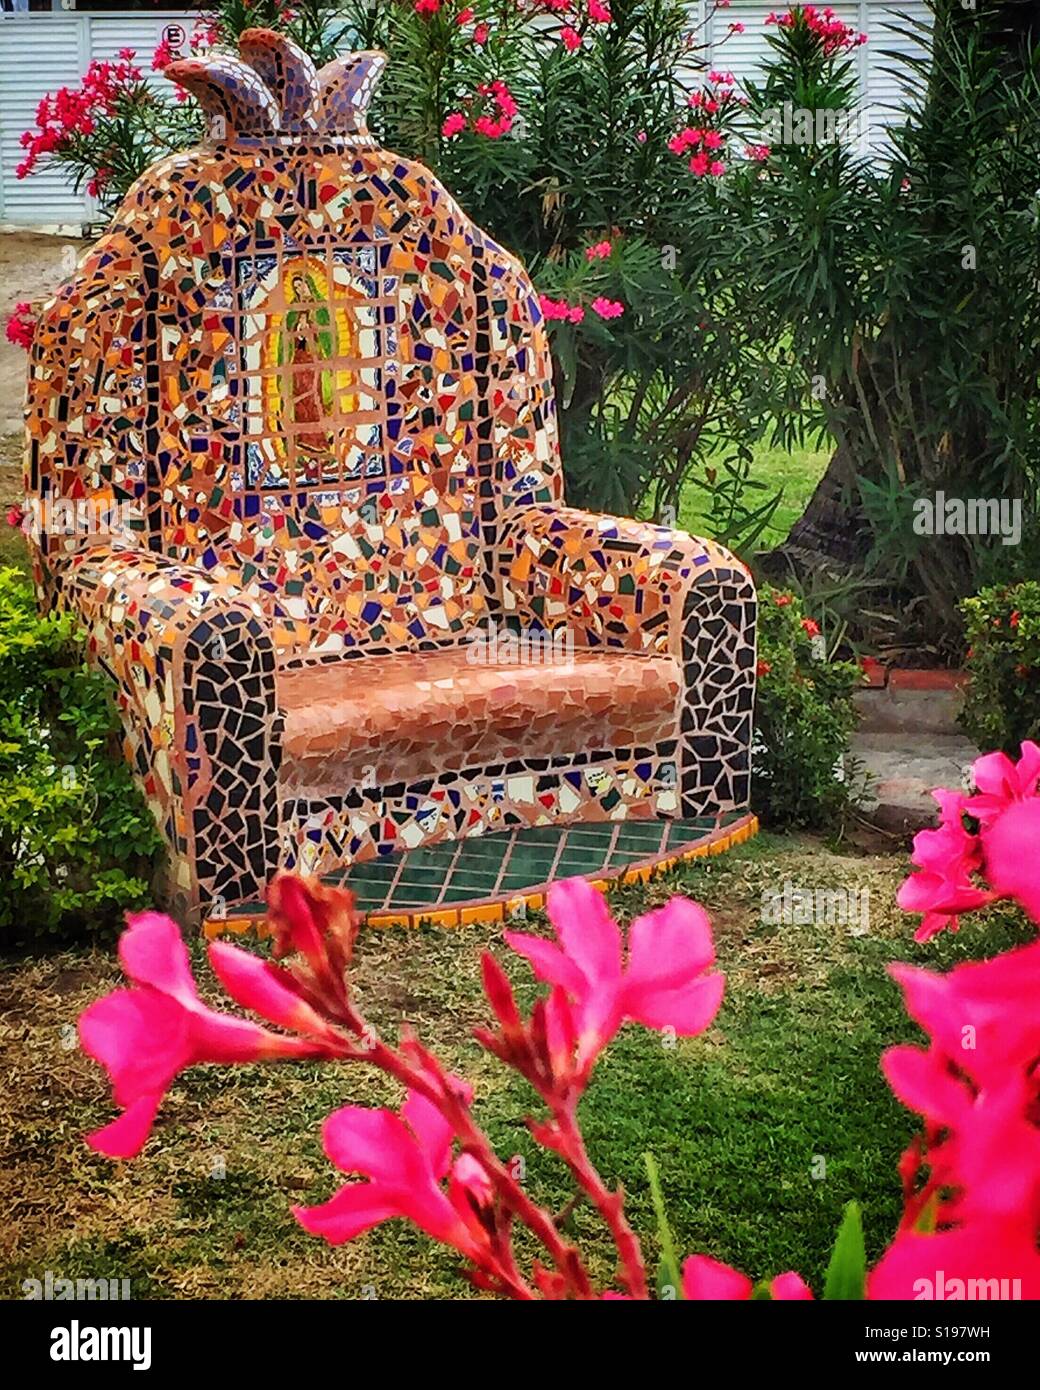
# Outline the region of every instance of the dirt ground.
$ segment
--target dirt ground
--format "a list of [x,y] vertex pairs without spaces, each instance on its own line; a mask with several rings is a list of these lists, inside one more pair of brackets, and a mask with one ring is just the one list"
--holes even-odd
[[[48,298],[70,271],[84,244],[81,240],[26,232],[0,234],[0,322],[5,323],[15,304],[23,301],[38,302]],[[1,337],[0,342],[0,504],[7,505],[16,499],[20,491],[22,413],[26,367],[26,352]]]

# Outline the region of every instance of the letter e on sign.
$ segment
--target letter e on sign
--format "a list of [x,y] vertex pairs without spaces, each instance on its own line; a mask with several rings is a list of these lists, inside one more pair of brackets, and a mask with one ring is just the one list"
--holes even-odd
[[172,49],[179,50],[184,44],[186,35],[183,25],[176,23],[170,23],[165,26],[162,32],[163,41]]

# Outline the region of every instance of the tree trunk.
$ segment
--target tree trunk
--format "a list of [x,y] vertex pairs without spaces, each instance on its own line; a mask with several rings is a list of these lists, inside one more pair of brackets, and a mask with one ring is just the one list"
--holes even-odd
[[763,573],[780,581],[792,574],[802,577],[807,574],[825,572],[843,574],[862,567],[870,550],[870,528],[856,496],[854,466],[850,451],[840,446],[833,454],[803,513],[783,543],[757,558]]

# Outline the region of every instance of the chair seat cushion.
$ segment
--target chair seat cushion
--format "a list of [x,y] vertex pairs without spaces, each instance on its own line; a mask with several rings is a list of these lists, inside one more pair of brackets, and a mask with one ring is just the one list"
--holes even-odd
[[349,783],[382,786],[476,765],[623,748],[646,747],[676,736],[681,678],[678,664],[672,657],[607,651],[577,652],[570,659],[534,665],[477,664],[467,659],[469,647],[458,647],[428,652],[366,657],[279,671],[279,703],[284,715],[282,780],[299,789]]

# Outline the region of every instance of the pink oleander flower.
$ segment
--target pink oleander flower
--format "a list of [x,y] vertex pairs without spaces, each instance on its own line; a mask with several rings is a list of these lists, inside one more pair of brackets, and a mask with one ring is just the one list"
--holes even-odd
[[[1008,1086],[1022,1097],[1022,1086],[1040,1096],[1040,1074],[1032,1068],[1040,1054],[1040,1015],[1034,1006],[1040,984],[1040,940],[987,960],[964,963],[944,974],[898,962],[888,969],[903,990],[907,1012],[931,1037],[935,1055],[952,1062],[959,1076],[924,1061],[930,1055],[917,1046],[895,1047],[884,1055],[883,1068],[901,1101],[942,1125],[954,1128],[974,1106],[987,1107],[998,1086]],[[977,1094],[963,1084],[966,1075],[982,1090]],[[1036,1129],[1036,1142],[1040,1146],[1040,1128]]]
[[669,140],[668,145],[669,150],[678,155],[684,154],[688,148],[694,147],[702,142],[706,136],[706,132],[698,127],[686,127]]
[[[726,1301],[751,1300],[755,1285],[748,1277],[731,1267],[705,1256],[691,1256],[684,1262],[682,1273],[684,1299]],[[769,1285],[771,1299],[779,1301],[812,1300],[812,1291],[801,1277],[792,1271],[775,1277]]]
[[1015,804],[1025,802],[1040,794],[1040,745],[1026,740],[1021,746],[1019,762],[1015,762],[1002,752],[991,753],[978,758],[973,765],[973,779],[976,791],[965,803],[965,809],[984,826],[991,825]]
[[587,13],[590,20],[595,23],[610,23],[612,19],[611,11],[607,5],[602,3],[601,0],[588,0],[587,7]]
[[624,305],[619,301],[611,300],[601,295],[592,300],[590,307],[602,319],[609,320],[621,317],[624,312]]
[[825,55],[832,56],[865,43],[867,36],[854,30],[837,18],[833,10],[829,7],[820,12],[812,5],[793,7],[783,14],[770,13],[765,21],[766,25],[776,25],[783,28],[793,28],[800,17],[819,42]]
[[88,194],[92,197],[96,197],[103,191],[104,187],[111,177],[112,171],[103,167],[98,169],[93,177],[88,181],[87,188]]
[[465,129],[466,125],[466,119],[463,113],[459,112],[453,112],[448,115],[443,122],[441,128],[442,137],[451,138],[455,136]]
[[924,914],[914,939],[923,943],[945,928],[957,931],[960,913],[974,910],[994,901],[996,894],[980,888],[972,881],[981,868],[981,853],[978,838],[965,830],[963,823],[963,797],[960,793],[938,789],[932,793],[941,808],[941,823],[938,828],[920,831],[914,838],[912,861],[920,868],[904,881],[897,893],[897,903],[904,910]]
[[[960,915],[1004,897],[1017,901],[1034,921],[1040,922],[1040,879],[1033,850],[1040,841],[1040,745],[1026,741],[1017,763],[1002,753],[987,754],[975,761],[973,772],[977,793],[971,796],[947,789],[932,792],[942,810],[940,828],[922,831],[915,837],[912,859],[919,869],[902,884],[896,899],[904,910],[925,913],[915,938],[924,941],[946,926],[956,931]],[[966,814],[978,823],[978,832],[966,830],[962,821]],[[973,880],[981,874],[990,885],[984,889]]]
[[899,1046],[886,1050],[881,1067],[898,1099],[926,1119],[925,1134],[907,1152],[901,1165],[907,1205],[897,1237],[869,1279],[869,1297],[958,1297],[957,1292],[922,1291],[917,1281],[942,1282],[942,1271],[951,1279],[1021,1280],[1022,1297],[1037,1297],[1040,1289],[1040,1260],[1035,1239],[1040,1228],[1040,1128],[1035,1124],[1040,1097],[1040,1020],[1035,1005],[1040,979],[1040,942],[988,960],[963,964],[944,975],[902,964],[889,969],[903,989],[908,1013],[929,1034],[929,1047]]
[[966,1299],[1040,1299],[1040,1262],[1033,1236],[1017,1222],[928,1234],[907,1231],[898,1235],[867,1278],[866,1297],[871,1300],[901,1300],[960,1301]]
[[[1019,1222],[1035,1232],[1040,1225],[1040,1130],[1035,1123],[1040,1091],[1036,1062],[1040,1052],[1040,1020],[1035,1005],[1040,976],[1040,941],[989,960],[961,965],[944,975],[906,965],[892,965],[889,972],[903,988],[907,1011],[930,1037],[930,1047],[896,1046],[882,1056],[882,1070],[900,1101],[925,1117],[929,1179],[925,1194],[940,1198],[936,1223],[986,1226],[992,1222]],[[924,1197],[918,1193],[910,1214],[913,1219]],[[903,1224],[912,1230],[914,1219]]]
[[805,617],[801,619],[800,625],[808,637],[814,638],[820,635],[820,629],[818,623],[813,619],[809,617]]
[[[215,22],[207,22],[201,19],[196,21],[196,26],[189,39],[189,45],[193,53],[200,53],[213,48],[221,41],[222,33],[219,23]],[[287,17],[283,14],[283,18]]]
[[510,131],[512,124],[511,118],[506,117],[492,118],[486,115],[481,115],[474,123],[474,131],[490,139],[499,139]]
[[432,15],[437,13],[440,9],[440,4],[441,0],[415,0],[414,9],[417,14],[424,15]]
[[16,304],[5,325],[5,336],[8,342],[27,351],[31,349],[35,328],[35,319],[32,314],[31,305],[27,302],[21,302]]
[[757,162],[764,162],[770,157],[771,151],[771,146],[764,144],[753,144],[746,146],[744,152],[747,158]]
[[741,22],[735,22],[728,25],[729,32],[740,34],[745,31],[745,25]]
[[[490,1184],[478,1161],[466,1155],[460,1156],[452,1173],[453,1129],[432,1103],[420,1094],[411,1090],[400,1112],[349,1105],[332,1113],[323,1124],[323,1146],[328,1157],[343,1172],[359,1175],[367,1181],[347,1183],[326,1203],[313,1207],[294,1206],[293,1213],[305,1230],[337,1246],[387,1219],[407,1218],[436,1240],[454,1247],[468,1258],[478,1262],[488,1239],[473,1216],[473,1209],[491,1198]],[[441,1184],[451,1171],[453,1177],[446,1193]],[[468,1100],[468,1088],[457,1083]]]
[[560,34],[560,39],[563,45],[568,52],[573,52],[582,46],[583,41],[581,35],[570,25],[562,27]]
[[460,26],[463,26],[471,21],[474,17],[474,10],[470,7],[466,7],[458,13],[455,19],[455,23]]
[[612,243],[608,240],[602,240],[585,249],[585,256],[590,262],[599,259],[608,259],[612,253]]
[[691,158],[688,166],[691,173],[698,177],[704,177],[709,172],[710,161],[708,155],[702,151]]
[[721,148],[724,143],[724,137],[719,131],[707,131],[704,135],[704,147],[712,150]]
[[147,912],[131,916],[119,942],[120,961],[132,987],[116,989],[87,1008],[78,1021],[83,1050],[106,1068],[112,1081],[115,1102],[125,1111],[119,1119],[88,1136],[90,1146],[111,1157],[132,1158],[145,1145],[162,1099],[179,1071],[206,1062],[229,1063],[280,1057],[315,1057],[329,1054],[323,1022],[277,973],[277,968],[233,947],[215,943],[209,953],[219,973],[237,981],[237,998],[278,1024],[314,1031],[315,1038],[306,1040],[275,1035],[248,1021],[209,1009],[198,996],[186,948],[175,922],[162,914]]
[[991,753],[976,760],[972,770],[977,793],[963,799],[963,810],[979,823],[979,840],[983,873],[997,895],[1014,899],[1036,923],[1040,923],[1040,867],[1035,856],[1040,837],[1040,745],[1027,740],[1021,745],[1018,763],[1001,753]]
[[502,80],[497,80],[491,84],[491,90],[501,113],[508,118],[516,115],[519,109],[506,84]]
[[544,318],[548,321],[579,323],[584,320],[584,309],[579,305],[571,305],[565,300],[554,300],[548,296],[539,295],[539,304]]
[[475,46],[482,47],[487,43],[491,33],[491,29],[489,24],[483,22],[477,24],[474,29],[472,36],[472,41]]
[[[984,873],[998,895],[1014,899],[1034,922],[1040,923],[1040,870],[1036,858],[1040,840],[1040,798],[1035,797],[1027,802],[1019,802],[1011,806],[990,824],[981,826],[980,835]],[[971,815],[971,800],[965,807]]]
[[519,108],[512,96],[506,83],[499,78],[491,82],[478,84],[477,96],[491,101],[498,113],[496,117],[484,112],[473,123],[474,131],[489,138],[496,139],[500,138],[511,130]]
[[725,981],[723,973],[709,970],[715,959],[709,920],[699,905],[679,897],[631,922],[624,959],[622,932],[610,916],[604,897],[582,878],[554,884],[548,893],[547,909],[558,943],[518,932],[506,932],[507,944],[530,962],[538,978],[558,988],[570,1003],[570,1018],[560,1019],[561,1033],[573,1026],[575,1050],[574,1071],[577,1079],[586,1080],[596,1059],[627,1018],[653,1029],[673,1028],[681,1036],[693,1036],[707,1029],[721,1004]]

